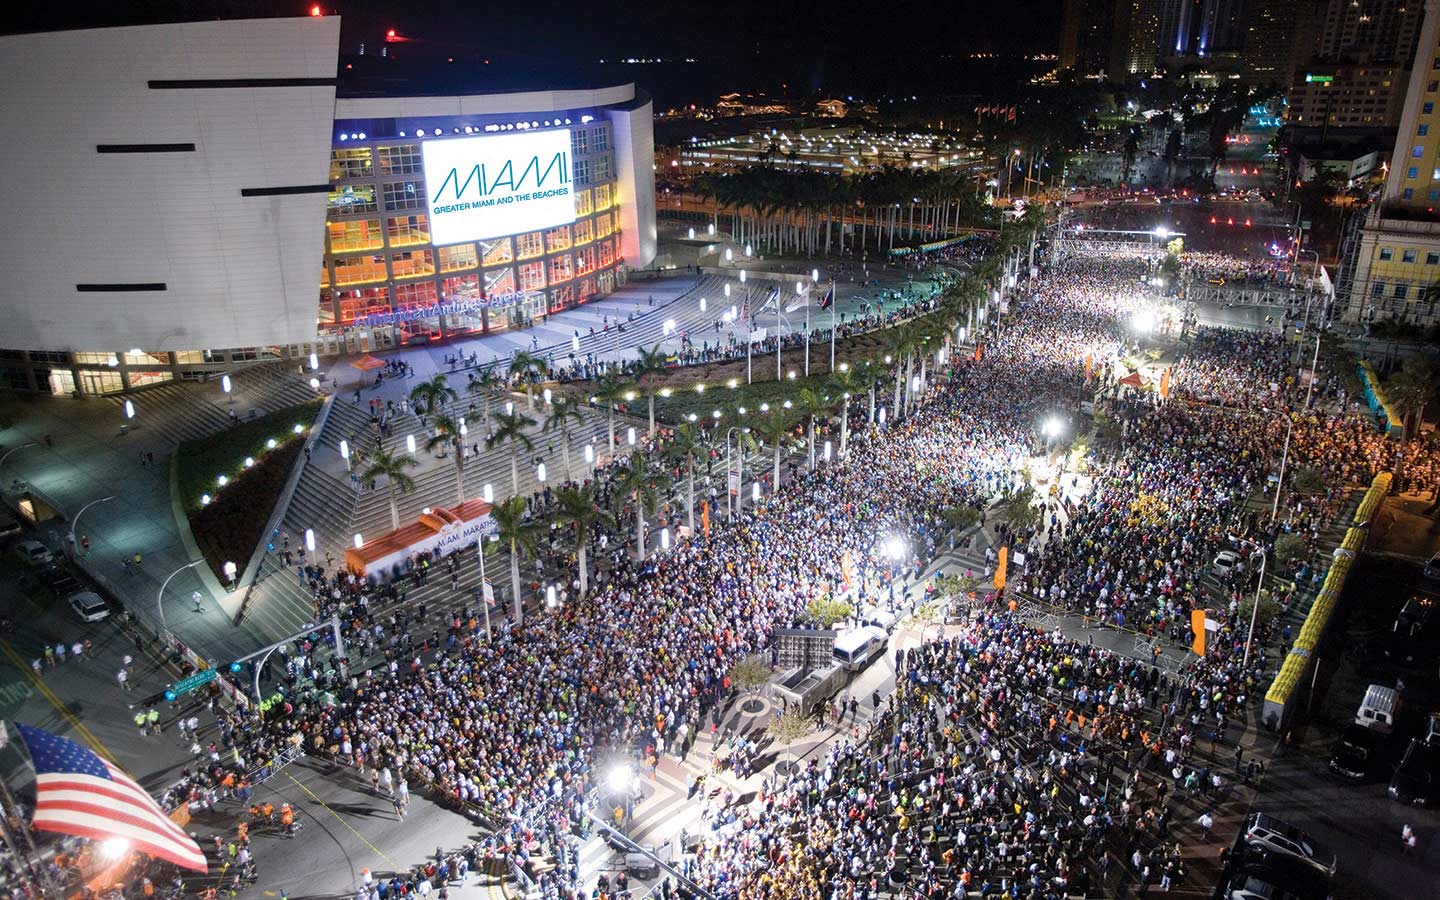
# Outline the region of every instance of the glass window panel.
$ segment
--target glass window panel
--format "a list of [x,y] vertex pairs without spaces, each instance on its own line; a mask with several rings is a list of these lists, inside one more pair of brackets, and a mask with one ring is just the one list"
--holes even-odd
[[545,231],[545,243],[547,252],[552,253],[568,249],[572,246],[570,228],[567,224]]
[[485,292],[487,297],[493,297],[500,294],[511,293],[516,290],[516,284],[514,270],[508,267],[501,269],[488,270],[484,271]]
[[446,300],[456,300],[460,299],[471,300],[478,299],[481,295],[478,275],[465,275],[442,279],[441,294]]
[[422,214],[415,214],[403,217],[387,218],[387,231],[390,247],[412,246],[430,243],[430,234],[428,230],[428,218]]
[[592,206],[591,202],[592,198],[591,191],[587,189],[580,189],[575,191],[575,208],[577,217],[589,215],[592,211]]
[[373,174],[373,166],[371,149],[366,147],[359,148],[333,149],[331,155],[330,180],[367,177]]
[[594,196],[594,201],[593,208],[598,211],[608,209],[611,204],[611,197],[612,193],[610,184],[603,184],[595,187],[593,192]]
[[391,268],[395,278],[403,278],[435,275],[435,270],[432,252],[427,249],[391,254]]
[[516,236],[516,258],[522,260],[540,256],[543,252],[543,244],[541,232],[532,232]]
[[574,254],[574,266],[575,274],[581,275],[590,273],[594,270],[595,264],[595,248],[588,246],[579,249]]
[[398,146],[383,146],[375,148],[380,174],[385,176],[420,173],[422,169],[420,150],[418,144],[407,144]]
[[567,281],[573,276],[571,257],[569,253],[552,256],[550,260],[550,284],[555,284]]
[[359,219],[354,220],[326,222],[332,253],[340,253],[380,249],[384,246],[381,232],[379,219]]
[[514,260],[513,245],[511,238],[504,237],[491,240],[481,240],[480,245],[484,267],[506,264]]
[[573,229],[574,243],[576,246],[587,244],[593,239],[593,227],[592,223],[588,218],[575,222]]
[[384,183],[382,192],[386,208],[390,210],[411,209],[423,209],[425,199],[416,182],[409,182],[390,182]]
[[378,211],[374,186],[365,184],[346,185],[340,190],[327,193],[328,212],[335,215],[343,215],[373,213]]
[[434,304],[437,298],[434,281],[427,280],[395,286],[395,306],[413,306]]
[[439,257],[440,267],[441,272],[450,272],[476,268],[477,264],[475,245],[471,243],[466,243],[437,248]]
[[521,264],[517,267],[519,290],[526,291],[543,289],[546,285],[543,260]]
[[389,275],[386,269],[384,257],[380,255],[353,256],[333,259],[336,286],[342,286],[388,280]]
[[335,292],[335,303],[339,306],[339,323],[350,323],[369,313],[386,311],[390,308],[389,291],[386,287],[364,288],[364,289]]

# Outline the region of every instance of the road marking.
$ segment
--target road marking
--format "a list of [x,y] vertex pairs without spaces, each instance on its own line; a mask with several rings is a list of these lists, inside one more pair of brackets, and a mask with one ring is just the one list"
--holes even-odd
[[71,725],[94,752],[118,766],[119,762],[103,743],[78,719],[19,655],[8,641],[0,640],[0,648],[13,664],[39,691],[50,703]]
[[399,869],[403,868],[377,847],[367,838],[357,830],[343,817],[317,796],[314,792],[288,772],[284,772],[285,776],[314,800],[356,836],[372,851],[393,867]]

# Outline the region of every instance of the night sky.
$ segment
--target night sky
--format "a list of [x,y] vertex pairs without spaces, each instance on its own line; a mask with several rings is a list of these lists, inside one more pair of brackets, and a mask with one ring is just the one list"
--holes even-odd
[[[683,102],[688,93],[701,100],[716,90],[763,90],[778,94],[913,92],[949,93],[966,90],[966,57],[975,50],[1014,53],[1053,52],[1058,41],[1059,0],[1013,0],[1003,5],[964,0],[946,3],[887,0],[872,3],[777,0],[730,0],[708,3],[643,0],[564,0],[541,3],[473,3],[426,0],[320,0],[327,11],[343,15],[342,53],[354,53],[365,42],[367,56],[378,52],[388,27],[413,41],[390,48],[400,61],[478,63],[488,58],[498,81],[506,77],[543,81],[548,73],[558,82],[624,78],[645,84],[669,102]],[[63,3],[23,0],[0,23],[0,30],[14,32],[188,20],[305,14],[313,0],[204,0],[128,0],[118,3]],[[632,57],[696,58],[681,70],[629,65],[602,73],[593,70],[599,60]]]

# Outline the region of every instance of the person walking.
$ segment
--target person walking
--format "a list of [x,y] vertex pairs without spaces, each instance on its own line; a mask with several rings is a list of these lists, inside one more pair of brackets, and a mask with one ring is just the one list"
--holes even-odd
[[1213,816],[1208,810],[1201,813],[1197,821],[1202,833],[1202,842],[1208,842],[1209,836],[1214,824]]
[[129,682],[129,676],[127,671],[122,667],[117,673],[117,680],[120,687],[123,692],[130,692],[132,688]]

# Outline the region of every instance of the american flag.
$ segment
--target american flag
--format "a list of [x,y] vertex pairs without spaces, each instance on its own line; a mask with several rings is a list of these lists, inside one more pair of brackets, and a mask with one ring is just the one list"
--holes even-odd
[[750,290],[747,285],[744,296],[739,312],[739,321],[743,323],[747,322],[750,317],[749,303],[750,295]]
[[36,805],[32,824],[35,829],[75,835],[96,840],[118,839],[127,843],[130,848],[188,869],[207,871],[206,859],[196,842],[165,814],[147,792],[117,768],[75,742],[23,724],[14,724],[30,754],[36,771]]
[[823,310],[828,309],[833,305],[835,297],[835,289],[833,285],[822,296],[819,303],[819,307]]

